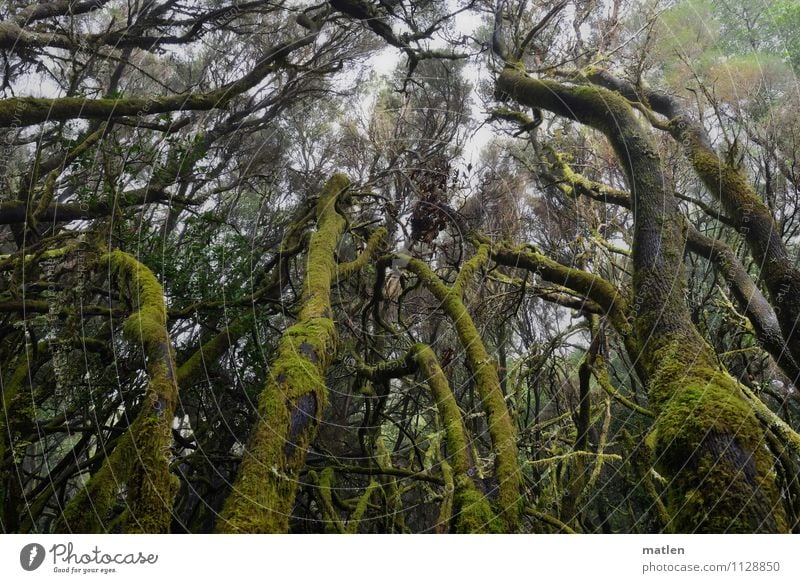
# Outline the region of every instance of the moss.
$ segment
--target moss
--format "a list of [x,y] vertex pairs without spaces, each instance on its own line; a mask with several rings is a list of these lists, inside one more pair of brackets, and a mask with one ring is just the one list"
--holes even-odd
[[124,322],[123,331],[128,341],[143,347],[148,356],[157,355],[163,343],[168,341],[166,330],[166,311],[164,303],[162,287],[153,273],[132,256],[119,250],[115,250],[101,258],[101,263],[108,263],[119,279],[120,285],[129,287],[128,296],[139,309]]
[[444,482],[444,488],[443,497],[436,526],[436,533],[441,534],[449,532],[452,520],[454,489],[455,491],[453,471],[451,467],[447,461],[443,459],[440,463],[440,467]]
[[100,468],[78,491],[64,509],[55,526],[56,532],[98,533],[107,531],[106,525],[113,507],[131,472],[133,459],[132,441],[131,432],[122,437]]
[[342,278],[347,277],[362,269],[375,254],[379,246],[389,233],[382,226],[371,234],[364,249],[355,260],[343,263],[338,265],[338,278]]
[[550,110],[560,116],[576,120],[606,132],[617,131],[627,119],[633,117],[632,109],[626,100],[615,93],[593,85],[581,86],[566,85],[555,81],[531,78],[520,68],[506,67],[496,80],[496,87],[520,103],[532,107],[539,107]]
[[491,112],[491,119],[500,119],[514,123],[522,127],[531,125],[533,121],[529,116],[522,112],[510,109],[505,107],[494,108]]
[[114,251],[104,257],[117,275],[119,285],[138,310],[122,324],[127,341],[143,346],[147,359],[148,387],[139,413],[128,431],[87,484],[69,503],[63,515],[63,526],[74,532],[102,532],[111,527],[107,522],[114,504],[124,489],[127,509],[118,524],[124,532],[162,533],[168,531],[174,497],[178,489],[177,478],[169,472],[172,426],[177,396],[172,350],[166,328],[166,312],[161,287],[153,273],[133,257],[121,251]]
[[667,500],[672,522],[668,527],[677,532],[786,532],[786,520],[775,481],[772,458],[765,445],[765,436],[750,406],[745,401],[735,381],[723,371],[701,362],[686,367],[683,348],[674,346],[664,347],[662,366],[652,381],[651,400],[657,407],[659,414],[647,442],[653,449],[658,468],[669,480]]
[[[67,529],[72,532],[85,533],[108,532],[113,521],[113,509],[118,502],[122,502],[127,506],[122,519],[116,522],[122,531],[128,533],[163,533],[168,531],[172,516],[172,502],[179,488],[178,478],[169,472],[171,433],[171,423],[164,423],[163,417],[145,414],[138,416],[127,434],[123,436],[101,467],[67,505],[57,527],[59,531]],[[156,395],[151,395],[143,410],[148,410]]]
[[[620,94],[595,86],[577,86],[533,79],[508,67],[497,79],[498,87],[525,105],[545,108],[561,116],[577,120],[605,132],[625,170],[634,209],[634,331],[640,351],[631,355],[650,382],[650,402],[657,416],[653,440],[657,457],[669,482],[670,510],[678,531],[736,532],[785,531],[786,525],[771,466],[773,461],[766,448],[757,421],[730,377],[718,368],[713,353],[692,324],[684,295],[686,289],[683,257],[686,236],[675,198],[664,188],[666,182],[652,138],[644,132],[625,99]],[[692,160],[704,180],[729,181],[735,191],[743,185],[741,177],[722,169],[716,156],[711,156],[694,127],[689,140]]]
[[501,533],[505,532],[505,524],[494,512],[485,496],[477,490],[473,482],[464,476],[455,478],[455,488],[453,502],[453,532],[464,534],[476,534]]
[[[437,527],[438,532],[449,530],[455,532],[500,532],[503,524],[484,495],[479,492],[472,477],[474,468],[470,461],[470,445],[457,401],[432,349],[426,343],[413,344],[405,357],[371,367],[361,366],[360,373],[373,380],[393,378],[408,374],[416,369],[420,371],[429,387],[436,404],[438,414],[444,427],[447,458],[440,461],[445,485],[445,489]],[[460,515],[454,516],[454,505],[458,501],[463,507]],[[429,455],[440,448],[434,444],[426,456],[426,468]]]
[[478,491],[476,485],[470,477],[469,445],[458,404],[442,370],[431,348],[424,344],[416,344],[408,351],[424,375],[434,397],[440,417],[445,429],[446,441],[450,462],[444,462],[450,472],[454,490],[452,501],[445,499],[445,505],[452,504],[452,509],[447,508],[445,514],[454,515],[453,530],[459,533],[484,532],[501,532],[503,523],[497,516],[486,497]]
[[9,379],[2,386],[2,393],[0,393],[0,403],[3,407],[0,411],[0,502],[0,515],[3,524],[10,524],[9,518],[5,516],[7,495],[6,487],[15,472],[7,466],[17,464],[13,449],[15,436],[18,432],[13,428],[15,424],[29,422],[34,416],[32,410],[27,414],[16,409],[22,409],[27,412],[28,407],[19,407],[19,401],[17,397],[28,380],[32,355],[26,351],[22,358],[22,362],[17,366]]
[[288,528],[288,518],[296,491],[296,476],[302,466],[306,451],[314,437],[318,420],[326,404],[327,392],[324,375],[334,347],[335,330],[333,320],[319,318],[310,322],[295,324],[284,334],[270,372],[270,380],[259,398],[258,410],[261,421],[256,428],[244,456],[233,492],[226,503],[221,530],[239,532],[285,532]]
[[526,508],[525,512],[530,516],[555,528],[559,531],[568,534],[578,534],[575,530],[570,527],[557,518],[548,514],[544,513],[532,508]]
[[489,245],[483,244],[478,247],[474,256],[463,264],[456,280],[452,287],[452,292],[462,297],[466,285],[473,279],[477,272],[487,264],[489,260]]
[[233,321],[223,330],[207,342],[203,344],[187,359],[178,367],[176,375],[178,387],[184,387],[189,386],[196,382],[205,371],[205,365],[219,360],[238,339],[250,329],[251,319],[246,316]]
[[360,497],[355,509],[351,515],[346,528],[346,532],[350,534],[356,534],[361,521],[368,507],[370,500],[375,492],[380,489],[380,485],[376,480],[371,480],[364,494]]
[[221,93],[213,92],[208,94],[178,95],[145,99],[136,98],[124,99],[86,99],[82,97],[42,98],[26,97],[6,99],[0,102],[0,127],[27,126],[49,121],[64,121],[77,118],[92,119],[107,119],[112,116],[138,115],[142,113],[153,114],[184,110],[207,110],[224,105],[233,95],[228,91]]
[[[172,516],[172,505],[179,488],[178,478],[171,473],[169,467],[171,454],[173,410],[160,412],[158,403],[167,387],[155,387],[151,381],[148,398],[145,402],[145,414],[139,416],[137,425],[133,430],[133,454],[135,459],[127,485],[128,516],[123,528],[124,532],[133,533],[161,533],[168,532]],[[155,379],[164,379],[161,371],[155,372],[151,368],[149,372]]]
[[800,308],[800,272],[793,263],[781,237],[781,232],[769,208],[760,198],[743,168],[721,158],[713,149],[702,126],[683,116],[670,126],[671,135],[684,145],[687,156],[695,170],[711,194],[719,199],[734,225],[744,237],[748,244],[772,299],[789,351],[796,361],[800,362],[800,334],[796,334],[796,316]]
[[784,446],[794,451],[795,454],[800,455],[800,435],[796,432],[784,421],[779,416],[769,409],[766,404],[746,386],[740,385],[739,387],[748,398],[748,402],[753,408],[755,414],[764,426],[769,428],[773,432],[783,441]]
[[418,365],[423,374],[435,400],[439,415],[444,426],[448,451],[453,471],[456,475],[466,475],[470,468],[468,453],[468,444],[459,407],[445,376],[431,348],[424,344],[415,344],[410,350],[410,355]]
[[171,421],[168,427],[162,418],[141,414],[129,431],[116,446],[101,467],[67,505],[56,527],[58,531],[66,530],[78,533],[97,533],[108,532],[113,522],[113,512],[117,502],[123,502],[127,507],[122,520],[116,521],[124,533],[167,533],[172,517],[172,504],[179,487],[178,478],[169,472],[169,445],[171,441]]
[[314,476],[316,478],[319,489],[319,493],[322,503],[322,510],[325,521],[325,531],[329,533],[341,533],[345,530],[338,513],[334,507],[333,498],[334,470],[330,467],[326,467],[319,474]]
[[[372,380],[393,378],[411,373],[416,369],[420,371],[431,391],[444,429],[447,457],[440,462],[445,485],[445,489],[436,532],[500,532],[504,523],[497,515],[488,499],[479,491],[472,477],[476,473],[470,459],[470,445],[458,404],[445,376],[432,349],[426,344],[419,343],[412,345],[405,357],[372,367],[361,366],[360,372]],[[463,506],[457,517],[454,513],[454,506],[457,502]],[[428,455],[439,447],[435,445],[428,451]]]
[[591,370],[601,388],[610,396],[618,401],[630,409],[650,418],[656,417],[653,412],[635,403],[617,391],[613,386],[610,381],[603,357],[599,355],[597,355]]
[[0,396],[2,404],[2,414],[0,417],[0,464],[5,460],[6,450],[6,438],[8,434],[7,427],[7,420],[12,419],[10,415],[12,404],[28,379],[30,368],[30,360],[32,356],[27,351],[22,361],[15,369],[11,376],[4,384]]
[[513,246],[507,243],[500,243],[491,248],[491,255],[494,260],[503,265],[524,269],[537,273],[550,282],[565,286],[598,303],[609,315],[614,325],[622,334],[630,335],[631,329],[627,315],[629,308],[623,295],[610,283],[597,275],[563,265],[525,245]]
[[335,250],[345,226],[345,219],[337,210],[337,204],[349,185],[347,177],[337,173],[329,179],[319,195],[316,206],[317,230],[310,239],[298,322],[286,330],[280,340],[277,354],[270,370],[270,377],[259,397],[259,419],[243,457],[232,491],[225,504],[217,529],[222,532],[266,533],[286,531],[297,491],[299,474],[305,462],[305,454],[316,434],[318,423],[327,402],[325,374],[336,349],[337,335],[330,302],[331,284],[336,271]]
[[521,481],[516,442],[516,432],[501,388],[496,364],[487,351],[475,325],[459,294],[446,286],[427,264],[417,259],[402,256],[405,266],[417,275],[423,284],[436,298],[447,315],[453,322],[460,341],[464,348],[480,399],[486,413],[493,450],[495,454],[495,472],[499,485],[499,506],[508,531],[513,532],[517,530],[520,519]]
[[649,402],[657,418],[647,442],[653,451],[658,470],[668,479],[667,508],[672,521],[666,526],[677,532],[785,532],[786,519],[776,484],[773,466],[774,460],[765,445],[765,435],[752,409],[736,383],[717,362],[713,351],[692,327],[645,310],[637,319],[637,333],[647,340],[639,357],[650,372]]

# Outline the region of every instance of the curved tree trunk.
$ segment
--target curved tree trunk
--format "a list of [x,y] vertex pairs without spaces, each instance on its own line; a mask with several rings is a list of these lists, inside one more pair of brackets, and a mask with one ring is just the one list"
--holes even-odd
[[800,332],[798,322],[800,311],[800,272],[794,264],[782,239],[780,230],[770,210],[757,194],[744,169],[721,156],[715,151],[703,125],[692,118],[672,96],[653,90],[638,91],[631,85],[602,70],[589,72],[586,78],[616,92],[634,102],[644,101],[654,111],[666,117],[668,123],[658,126],[668,132],[683,148],[694,169],[711,194],[721,202],[733,225],[744,236],[760,270],[760,275],[766,285],[788,349],[795,363],[800,363]]
[[593,86],[567,85],[553,81],[532,79],[515,67],[506,67],[497,80],[497,89],[526,106],[544,108],[597,129],[607,136],[624,168],[633,199],[634,327],[641,351],[631,356],[635,361],[638,357],[649,374],[651,406],[658,415],[649,440],[654,449],[656,462],[669,481],[668,505],[673,521],[667,527],[680,532],[782,532],[788,529],[773,470],[775,460],[765,446],[764,431],[734,380],[719,366],[714,353],[692,325],[684,296],[686,288],[683,255],[686,236],[677,203],[665,184],[657,151],[649,135],[642,128],[627,101],[617,93]]
[[300,312],[297,323],[284,332],[279,345],[278,354],[269,371],[270,378],[259,399],[258,408],[259,419],[243,457],[232,491],[226,502],[217,529],[222,532],[261,533],[286,533],[298,486],[299,473],[305,463],[306,451],[313,440],[327,400],[326,371],[335,353],[337,337],[330,302],[331,284],[336,274],[335,251],[347,221],[336,209],[339,198],[349,186],[349,181],[344,175],[336,174],[328,180],[319,196],[316,208],[317,229],[310,241]]
[[[162,289],[154,274],[132,256],[120,251],[114,251],[102,258],[117,275],[120,289],[139,310],[125,321],[123,329],[126,339],[143,350],[147,366],[148,386],[139,414],[98,471],[68,504],[59,520],[57,531],[92,533],[119,529],[125,532],[166,533],[172,520],[172,501],[178,489],[178,479],[171,474],[169,468],[172,439],[172,425],[178,398],[178,390],[171,343],[166,328],[166,312]],[[127,488],[125,499],[127,508],[119,518],[109,523],[108,517],[123,485]]]

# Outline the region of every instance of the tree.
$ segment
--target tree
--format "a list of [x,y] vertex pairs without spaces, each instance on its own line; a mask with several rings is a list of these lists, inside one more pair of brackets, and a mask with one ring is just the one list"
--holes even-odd
[[[110,2],[12,2],[0,12],[0,49],[5,63],[0,127],[4,128],[0,322],[2,529],[7,532],[780,532],[800,530],[798,403],[800,275],[795,267],[798,181],[792,95],[796,85],[786,3],[746,6],[714,1],[673,3],[480,1],[428,2],[341,0],[319,3],[164,0],[130,3]],[[393,78],[374,73],[376,54],[397,59]],[[703,36],[689,48],[684,35]]]

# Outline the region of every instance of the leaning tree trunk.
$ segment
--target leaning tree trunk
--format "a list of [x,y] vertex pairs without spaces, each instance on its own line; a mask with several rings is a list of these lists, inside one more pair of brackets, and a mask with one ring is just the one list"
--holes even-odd
[[[116,250],[101,258],[101,264],[107,264],[117,275],[122,293],[139,309],[124,321],[123,330],[126,340],[143,350],[147,366],[148,385],[140,411],[130,428],[121,438],[100,468],[69,502],[57,524],[56,531],[91,533],[120,530],[124,532],[167,533],[172,519],[172,503],[178,488],[178,480],[169,470],[172,427],[178,396],[173,351],[166,327],[166,310],[161,286],[152,271],[126,252]],[[122,488],[126,489],[126,510],[118,517],[109,519]]]
[[800,362],[800,332],[797,321],[800,310],[800,271],[793,262],[781,236],[781,231],[768,207],[757,194],[744,168],[724,158],[716,152],[704,127],[682,108],[675,97],[648,88],[642,91],[602,70],[593,70],[588,73],[587,78],[618,93],[631,101],[644,101],[654,111],[668,118],[667,124],[657,124],[672,136],[683,148],[688,159],[710,193],[720,201],[732,224],[747,242],[753,256],[758,263],[760,274],[767,288],[794,366]]
[[685,234],[677,203],[666,185],[657,151],[649,135],[641,127],[627,101],[618,94],[596,86],[572,85],[530,78],[518,68],[507,66],[497,80],[497,89],[526,106],[543,108],[598,129],[607,136],[624,168],[633,199],[634,329],[641,352],[630,357],[641,359],[650,379],[650,402],[657,416],[649,441],[653,447],[658,466],[668,481],[667,491],[672,530],[682,532],[779,532],[787,530],[785,513],[775,481],[774,460],[765,445],[765,433],[738,386],[717,361],[713,351],[693,327],[684,296],[686,286],[683,258]]
[[336,274],[335,250],[347,222],[337,210],[338,199],[350,185],[345,175],[337,174],[329,179],[319,196],[316,208],[317,229],[310,241],[298,322],[286,330],[280,340],[277,356],[269,370],[270,378],[259,398],[258,409],[259,419],[243,457],[232,491],[225,504],[218,526],[220,532],[261,533],[276,533],[287,532],[307,449],[315,437],[320,417],[327,401],[326,371],[336,351],[337,338],[330,300],[332,282]]

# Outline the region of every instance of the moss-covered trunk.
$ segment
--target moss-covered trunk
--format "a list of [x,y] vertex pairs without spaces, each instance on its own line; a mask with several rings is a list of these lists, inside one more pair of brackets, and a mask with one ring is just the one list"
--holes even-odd
[[718,198],[739,232],[745,237],[752,254],[760,267],[760,275],[766,285],[788,348],[795,362],[800,362],[800,333],[797,329],[797,318],[800,313],[800,272],[795,266],[781,238],[781,232],[769,209],[760,199],[749,180],[744,169],[733,165],[718,155],[710,145],[702,128],[697,124],[690,124],[681,117],[670,123],[671,133],[685,147],[689,160],[709,191]]
[[419,371],[425,379],[436,405],[438,414],[444,429],[447,454],[441,465],[446,487],[438,531],[466,534],[473,533],[494,533],[503,531],[503,524],[493,510],[489,501],[475,481],[474,461],[471,457],[470,443],[459,406],[435,354],[428,344],[417,343],[410,348],[404,358],[381,363],[375,366],[362,366],[359,373],[374,382],[383,382]]
[[439,416],[444,426],[448,455],[452,471],[453,493],[451,532],[460,533],[481,533],[500,532],[503,528],[485,496],[477,487],[470,475],[472,468],[469,455],[470,444],[466,434],[461,413],[454,395],[434,353],[430,347],[424,344],[415,344],[410,351],[410,356],[415,361],[428,384],[436,403]]
[[[121,438],[101,467],[72,499],[65,509],[56,530],[89,533],[119,530],[126,532],[160,533],[167,532],[172,518],[172,503],[178,488],[178,480],[169,471],[172,426],[178,394],[172,348],[166,327],[166,313],[162,289],[153,273],[133,257],[121,251],[113,251],[101,259],[101,265],[108,265],[117,276],[123,294],[139,309],[125,321],[123,327],[124,336],[133,345],[142,349],[147,365],[148,385],[140,411],[130,428]],[[121,515],[109,521],[112,509],[124,488],[126,509]]]
[[[768,351],[779,365],[790,378],[800,377],[800,367],[786,348],[784,337],[774,310],[731,248],[723,242],[703,235],[689,222],[685,221],[687,232],[687,248],[694,253],[701,255],[712,261],[730,286],[733,295],[741,311],[751,322],[753,329],[763,348]],[[632,197],[628,193],[588,179],[571,168],[559,154],[552,153],[551,171],[555,174],[552,178],[560,190],[569,196],[584,196],[605,204],[613,204],[632,209]],[[589,290],[583,290],[570,282],[568,268],[562,268],[561,272],[556,272],[557,284],[563,277],[566,281],[565,285],[583,293],[596,301],[607,310],[611,309],[601,302],[593,285]],[[524,266],[530,269],[532,264],[546,278],[553,275],[545,268],[539,268],[540,260],[522,258],[512,265]],[[625,329],[615,322],[616,314],[610,313],[611,320],[617,330],[627,339]],[[503,262],[503,255],[494,256],[499,262]],[[531,255],[530,249],[521,248],[525,254]],[[630,353],[639,352],[628,347]]]
[[347,220],[336,210],[337,201],[350,184],[345,175],[337,174],[329,179],[319,196],[316,208],[317,228],[310,241],[298,322],[286,330],[280,341],[277,355],[270,369],[270,378],[259,398],[258,409],[259,420],[252,435],[217,527],[220,532],[261,533],[286,533],[298,486],[299,474],[304,464],[307,450],[314,437],[327,400],[326,371],[336,351],[336,334],[330,302],[331,284],[336,274],[335,250]]
[[765,532],[786,531],[785,514],[776,484],[773,468],[775,460],[765,446],[764,431],[735,382],[718,364],[714,353],[692,325],[684,296],[686,286],[683,258],[685,234],[677,203],[665,183],[658,155],[649,135],[643,130],[627,101],[615,92],[591,85],[572,85],[533,79],[517,68],[507,67],[498,78],[497,89],[528,107],[540,107],[598,129],[607,136],[625,170],[633,201],[634,329],[641,352],[630,356],[641,361],[649,376],[651,406],[658,415],[650,438],[658,465],[668,480],[668,505],[672,519],[667,528],[682,532]]
[[495,476],[499,484],[498,509],[507,531],[514,532],[519,528],[521,509],[521,475],[517,453],[516,431],[501,389],[497,365],[486,349],[477,328],[464,303],[461,294],[469,278],[481,263],[488,261],[489,253],[487,246],[482,245],[475,257],[464,265],[458,279],[452,287],[446,286],[427,264],[420,260],[408,257],[401,257],[407,268],[418,276],[424,285],[440,303],[443,310],[453,322],[457,334],[464,349],[467,362],[473,376],[479,397],[486,413],[490,436],[495,457]]
[[[782,239],[781,232],[770,210],[756,192],[744,168],[716,152],[703,125],[692,117],[673,96],[650,89],[641,90],[601,69],[588,72],[587,78],[618,93],[631,101],[641,101],[668,120],[662,127],[682,146],[694,169],[712,195],[720,201],[732,224],[744,237],[760,270],[760,275],[766,285],[783,334],[783,339],[794,361],[783,367],[787,370],[796,369],[800,359],[800,333],[796,322],[800,309],[800,272],[794,264]],[[778,364],[785,365],[779,357]]]

